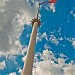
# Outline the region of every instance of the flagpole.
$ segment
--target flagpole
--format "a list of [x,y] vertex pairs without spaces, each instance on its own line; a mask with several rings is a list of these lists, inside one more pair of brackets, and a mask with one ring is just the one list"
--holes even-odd
[[[31,24],[32,22],[32,27],[33,27],[30,39],[27,53],[25,62],[24,63],[23,72],[22,70],[22,75],[32,75],[33,66],[34,58],[34,53],[36,41],[37,29],[40,24],[40,20],[38,19],[39,15],[40,5],[45,4],[50,2],[41,2],[43,3],[39,3],[38,12],[37,13],[37,17],[33,19],[32,18]],[[53,2],[57,0],[52,0],[51,4],[52,3],[55,3]]]
[[38,19],[34,19],[33,22],[34,22],[32,31],[29,44],[28,49],[28,50],[25,62],[24,63],[24,67],[22,73],[22,75],[32,75],[33,66],[34,58],[34,52],[36,41],[37,27],[38,29],[39,23],[40,21]]
[[33,27],[30,39],[27,53],[25,62],[24,63],[23,72],[22,70],[22,75],[32,75],[33,66],[34,58],[34,53],[36,41],[37,29],[40,24],[40,20],[38,18],[39,14],[40,4],[38,8],[37,17],[33,19],[32,18],[31,24],[32,22],[32,27]]

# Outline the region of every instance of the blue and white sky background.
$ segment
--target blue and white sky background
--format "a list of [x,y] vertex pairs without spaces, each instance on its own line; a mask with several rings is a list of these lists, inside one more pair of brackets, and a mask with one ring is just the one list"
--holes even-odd
[[[35,53],[33,69],[33,75],[75,75],[75,0],[56,0],[58,1],[54,4],[46,4],[41,6],[40,10],[39,17],[41,21],[41,26],[39,27],[38,28],[36,39]],[[36,17],[37,10],[38,6],[38,3],[45,1],[49,1],[47,0],[0,0],[0,75],[21,75],[21,74],[23,67],[26,54],[32,29],[31,20],[35,17]]]

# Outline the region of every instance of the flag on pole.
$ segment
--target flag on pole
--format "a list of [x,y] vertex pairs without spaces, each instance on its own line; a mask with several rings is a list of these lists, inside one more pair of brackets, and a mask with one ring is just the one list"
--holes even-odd
[[48,0],[50,1],[46,2],[39,3],[39,5],[50,3],[54,3],[58,0]]
[[54,3],[58,0],[49,0],[48,3]]

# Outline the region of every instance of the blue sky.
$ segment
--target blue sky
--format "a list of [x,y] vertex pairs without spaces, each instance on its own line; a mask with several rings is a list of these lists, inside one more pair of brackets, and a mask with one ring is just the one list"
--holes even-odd
[[[36,39],[35,54],[34,60],[33,75],[68,75],[73,75],[75,74],[74,70],[75,72],[75,22],[74,24],[75,16],[75,3],[74,5],[75,0],[57,0],[57,2],[53,5],[46,4],[41,6],[39,14],[40,14],[40,19],[41,23],[40,27],[38,27]],[[21,1],[16,0],[10,1],[12,0],[5,1],[3,0],[2,3],[4,2],[6,4],[2,6],[0,6],[0,16],[1,18],[0,18],[1,22],[0,27],[0,64],[0,75],[20,75],[24,64],[23,61],[24,59],[25,61],[25,57],[27,50],[32,29],[31,22],[30,24],[31,19],[35,17],[36,16],[37,8],[37,3],[39,2],[46,1],[44,0],[29,0]],[[4,23],[1,21],[4,20]],[[13,5],[14,3],[14,7]],[[10,9],[9,7],[10,5]]]

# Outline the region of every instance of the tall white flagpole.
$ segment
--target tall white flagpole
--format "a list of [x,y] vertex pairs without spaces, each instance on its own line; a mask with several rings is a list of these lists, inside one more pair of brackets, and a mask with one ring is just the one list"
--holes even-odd
[[25,62],[24,63],[24,67],[22,73],[22,75],[32,75],[33,64],[34,58],[34,52],[36,41],[36,39],[37,29],[40,24],[40,21],[38,19],[34,18],[32,22],[32,25],[33,27],[31,35],[29,44],[28,49],[28,50]]
[[37,28],[40,24],[40,20],[38,18],[40,5],[48,3],[55,3],[57,1],[55,0],[49,0],[51,1],[39,3],[38,12],[37,14],[37,18],[32,19],[32,22],[31,20],[33,28],[32,31],[29,44],[28,49],[26,60],[25,60],[23,69],[22,74],[23,75],[32,75],[33,64],[34,58],[34,52],[36,41]]

